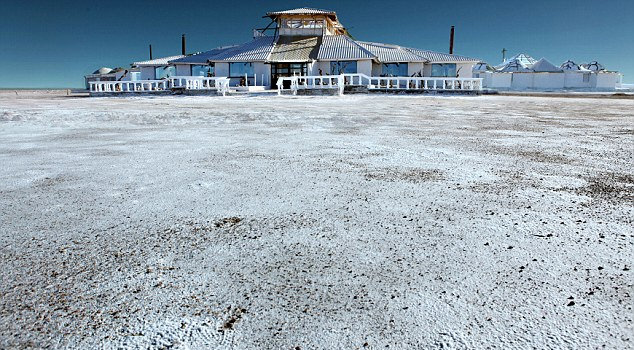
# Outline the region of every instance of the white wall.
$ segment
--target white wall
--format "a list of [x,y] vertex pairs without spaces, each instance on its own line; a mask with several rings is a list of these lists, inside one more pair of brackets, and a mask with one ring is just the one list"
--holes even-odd
[[357,73],[364,74],[368,76],[372,76],[373,67],[372,62],[372,60],[360,60],[358,61],[357,62]]
[[484,88],[488,88],[492,87],[492,79],[493,73],[488,71],[484,71],[486,72],[479,72],[475,74],[473,74],[473,77],[478,78],[483,78],[482,85]]
[[424,74],[424,63],[420,62],[409,62],[408,65],[408,76],[411,76],[420,72],[422,74]]
[[600,72],[596,74],[596,83],[595,88],[604,90],[615,90],[616,86],[620,81],[620,73],[614,73]]
[[507,89],[511,87],[511,83],[512,75],[511,73],[491,73],[490,83],[489,87],[494,88]]
[[372,62],[372,76],[380,76],[382,71],[382,65],[379,63]]
[[456,67],[456,71],[457,71],[460,78],[472,78],[473,76],[473,70],[474,64],[472,63],[458,63]]
[[532,88],[537,89],[563,89],[565,85],[565,73],[551,73],[544,72],[540,73],[529,73],[534,76],[533,84]]
[[141,80],[154,80],[155,78],[155,67],[151,66],[142,66],[141,68],[140,66],[141,76]]
[[511,88],[511,89],[518,90],[522,90],[530,88],[532,88],[533,84],[534,74],[530,73],[512,73]]
[[[565,77],[564,88],[591,88],[591,73],[586,73],[575,71],[566,71],[564,74]],[[587,74],[588,81],[584,82],[584,74]]]
[[424,77],[431,77],[432,65],[430,64],[424,64],[424,69],[423,71]]
[[[586,73],[575,71],[567,71],[562,73],[480,73],[480,78],[484,78],[483,85],[488,88],[507,89],[520,90],[531,89],[544,90],[551,89],[586,89],[609,90],[614,90],[619,82],[621,77],[620,73]],[[587,77],[587,81],[584,82],[584,73]]]
[[319,75],[319,70],[321,69],[323,75],[330,74],[330,62],[328,61],[318,61],[313,63],[308,72],[308,74],[316,76]]
[[191,76],[192,73],[190,65],[177,64],[176,66],[175,64],[176,70],[176,75],[179,76]]

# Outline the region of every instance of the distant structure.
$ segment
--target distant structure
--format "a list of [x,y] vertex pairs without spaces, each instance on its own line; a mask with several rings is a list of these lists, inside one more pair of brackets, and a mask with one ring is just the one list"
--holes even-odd
[[90,82],[104,82],[127,81],[140,80],[140,71],[138,67],[130,68],[116,68],[114,69],[106,67],[102,67],[97,70],[91,74],[85,75],[85,81],[86,89],[90,89]]
[[334,11],[309,8],[298,8],[290,10],[265,13],[264,18],[271,20],[267,27],[253,30],[253,39],[245,43],[220,47],[194,54],[187,54],[184,33],[181,42],[181,54],[134,62],[131,69],[99,72],[86,76],[87,85],[93,95],[132,93],[187,93],[200,90],[213,90],[223,94],[241,91],[261,91],[277,89],[280,94],[285,91],[330,93],[386,91],[398,92],[477,93],[484,88],[525,90],[576,89],[614,90],[622,81],[621,73],[608,71],[595,61],[583,66],[569,61],[558,67],[544,59],[537,60],[525,54],[519,54],[494,67],[474,58],[453,54],[455,27],[450,30],[449,54],[392,44],[357,40],[350,35]]
[[[183,55],[134,62],[132,66],[140,71],[139,82],[155,82],[143,84],[94,84],[96,92],[124,92],[141,90],[145,92],[178,88],[190,90],[215,86],[216,80],[210,85],[206,82],[215,78],[226,78],[230,89],[251,91],[272,89],[280,89],[337,88],[343,84],[361,86],[370,89],[374,88],[416,90],[480,90],[480,79],[472,79],[472,68],[480,59],[390,44],[356,40],[352,38],[334,11],[309,8],[298,8],[290,10],[265,13],[270,22],[266,28],[253,30],[253,39],[245,43],[215,48],[208,51],[190,55],[185,54],[185,40],[183,36]],[[316,80],[294,82],[295,77],[317,77]],[[385,79],[372,82],[370,78],[403,78],[389,80]],[[341,75],[356,75],[345,79],[333,78]],[[450,47],[453,54],[453,28]],[[431,78],[445,78],[436,81]],[[430,78],[426,80],[413,78]]]
[[493,67],[484,62],[477,63],[473,69],[473,77],[483,78],[483,86],[487,88],[506,90],[566,90],[570,89],[585,90],[614,90],[622,84],[622,73],[606,70],[602,65],[595,61],[588,64],[577,64],[573,61],[569,60],[560,65],[556,66],[544,58],[537,60],[526,54],[521,53],[505,61],[500,65]]

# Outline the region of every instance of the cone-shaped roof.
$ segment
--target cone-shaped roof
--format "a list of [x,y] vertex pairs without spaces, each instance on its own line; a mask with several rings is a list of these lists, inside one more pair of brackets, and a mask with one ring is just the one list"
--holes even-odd
[[561,72],[562,70],[561,68],[557,67],[546,59],[544,58],[543,58],[538,61],[532,66],[532,70],[536,72]]

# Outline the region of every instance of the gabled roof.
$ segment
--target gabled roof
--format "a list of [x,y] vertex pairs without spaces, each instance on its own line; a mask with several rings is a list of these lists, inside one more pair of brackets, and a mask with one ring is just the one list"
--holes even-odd
[[184,57],[174,60],[170,61],[170,63],[179,64],[179,63],[192,64],[207,64],[209,60],[228,50],[235,48],[235,46],[230,46],[224,47],[217,48],[204,52]]
[[357,41],[357,43],[373,55],[377,57],[379,61],[387,63],[392,62],[427,62],[428,60],[420,56],[415,54],[408,50],[399,46],[379,43]]
[[208,60],[212,61],[238,62],[253,61],[266,61],[274,48],[275,37],[267,36],[262,37],[258,37],[249,42],[239,45],[233,47],[223,51]]
[[472,62],[479,62],[480,60],[475,58],[457,55],[454,55],[438,52],[426,50],[422,50],[413,48],[407,48],[405,49],[421,57],[426,61],[432,62],[449,63]]
[[532,66],[532,70],[535,72],[562,72],[561,68],[557,67],[550,62],[544,58],[542,58],[534,64]]
[[276,17],[282,15],[316,15],[314,14],[325,15],[336,16],[336,12],[327,10],[312,8],[307,8],[299,8],[288,10],[273,12],[268,12],[265,17]]
[[135,62],[134,61],[133,66],[167,66],[168,62],[181,58],[186,57],[183,55],[177,55],[175,56],[171,56],[159,58],[154,59],[150,60]]
[[324,60],[345,60],[368,59],[374,59],[376,56],[349,37],[345,35],[325,35],[322,40],[322,44],[319,48],[317,59]]

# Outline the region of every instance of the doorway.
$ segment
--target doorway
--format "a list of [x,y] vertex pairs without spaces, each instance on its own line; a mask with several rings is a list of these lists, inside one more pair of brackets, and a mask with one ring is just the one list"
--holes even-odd
[[[282,77],[303,76],[307,76],[307,63],[273,63],[271,67],[271,87],[275,89],[277,85],[278,78]],[[290,87],[290,82],[285,80],[283,88],[288,90]]]

